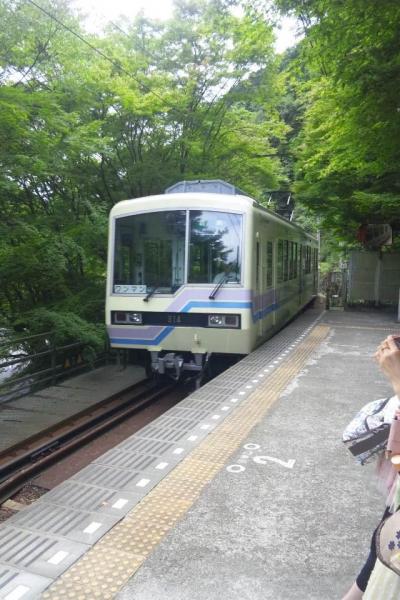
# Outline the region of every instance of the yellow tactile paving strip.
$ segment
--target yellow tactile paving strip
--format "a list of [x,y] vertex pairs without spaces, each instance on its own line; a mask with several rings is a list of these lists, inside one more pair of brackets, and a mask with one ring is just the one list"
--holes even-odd
[[121,521],[55,582],[41,597],[47,600],[111,600],[138,569],[154,549],[194,503],[207,483],[211,481],[252,429],[261,419],[293,378],[297,375],[316,348],[326,337],[330,329],[328,326],[320,325],[315,327],[305,339],[271,375],[263,380],[252,394],[247,397],[223,423],[218,427],[169,474]]

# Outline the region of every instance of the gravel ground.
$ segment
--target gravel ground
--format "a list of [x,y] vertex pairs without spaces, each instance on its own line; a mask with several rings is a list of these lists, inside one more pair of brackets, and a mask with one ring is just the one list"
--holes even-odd
[[31,483],[28,483],[22,487],[11,499],[21,504],[28,505],[35,501],[48,491],[48,489]]
[[[11,499],[17,503],[28,506],[54,487],[83,468],[97,457],[116,445],[175,405],[190,392],[189,386],[182,386],[164,397],[162,401],[156,402],[138,413],[126,419],[126,420],[70,454],[45,470],[21,488]],[[4,522],[18,511],[0,504],[0,522]]]
[[18,511],[13,510],[8,508],[0,507],[0,523],[5,521],[16,513]]

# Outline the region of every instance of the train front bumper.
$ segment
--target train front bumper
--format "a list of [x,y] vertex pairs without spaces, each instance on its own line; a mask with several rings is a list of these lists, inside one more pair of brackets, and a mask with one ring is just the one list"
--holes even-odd
[[251,328],[231,329],[193,328],[168,326],[164,327],[156,326],[129,326],[109,325],[107,328],[111,347],[116,348],[144,349],[150,351],[160,351],[165,350],[177,352],[190,352],[194,354],[217,353],[242,354],[249,354],[254,344]]

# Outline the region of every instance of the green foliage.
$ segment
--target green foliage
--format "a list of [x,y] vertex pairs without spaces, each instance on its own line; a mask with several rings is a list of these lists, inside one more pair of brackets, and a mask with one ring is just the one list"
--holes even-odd
[[86,320],[79,317],[74,313],[57,311],[57,312],[41,307],[27,312],[14,322],[14,331],[27,333],[33,335],[45,332],[53,332],[52,342],[59,347],[72,343],[80,343],[84,346],[84,359],[90,361],[99,353],[104,352],[106,345],[106,338],[104,325],[100,323],[90,323]]
[[295,189],[300,200],[322,217],[325,228],[333,232],[340,239],[354,240],[357,228],[364,222],[377,223],[387,222],[400,231],[400,127],[398,93],[400,85],[400,47],[398,43],[398,33],[400,26],[400,4],[395,0],[307,0],[277,0],[276,4],[284,11],[296,14],[304,26],[305,36],[292,60],[286,60],[285,73],[292,89],[300,123],[293,141],[295,168]]
[[[0,196],[0,326],[17,325],[28,333],[55,328],[62,339],[86,331],[94,348],[102,334],[90,324],[103,322],[108,212],[118,200],[163,192],[166,187],[182,179],[222,178],[262,200],[267,189],[287,189],[293,185],[298,200],[297,222],[314,232],[322,230],[321,254],[326,264],[336,264],[342,257],[341,239],[354,244],[355,233],[361,223],[387,222],[400,232],[400,128],[398,91],[400,87],[400,4],[395,0],[274,0],[279,10],[296,15],[304,28],[305,38],[279,58],[273,52],[273,31],[268,4],[260,0],[176,0],[174,16],[165,24],[139,16],[132,22],[113,26],[102,36],[86,34],[65,0],[40,0],[53,19],[23,0],[0,0]],[[89,41],[91,48],[72,34],[60,22]]]
[[[163,24],[140,17],[117,28],[112,25],[103,37],[86,34],[64,0],[41,0],[41,5],[54,19],[22,0],[0,0],[0,126],[0,310],[2,326],[15,326],[27,333],[55,329],[60,341],[85,338],[93,348],[98,348],[104,327],[92,328],[91,323],[102,323],[106,266],[107,214],[118,200],[163,192],[166,187],[182,179],[220,177],[261,198],[264,189],[278,187],[287,180],[278,152],[288,130],[276,109],[282,87],[277,74],[278,65],[274,55],[272,26],[262,9],[250,0],[178,0],[172,20]],[[90,48],[60,23],[90,41]]]

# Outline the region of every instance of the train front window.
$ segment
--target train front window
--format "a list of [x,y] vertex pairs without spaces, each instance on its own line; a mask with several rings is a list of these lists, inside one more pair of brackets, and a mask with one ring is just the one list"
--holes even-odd
[[145,294],[152,290],[154,294],[172,293],[184,283],[185,261],[185,237],[186,211],[181,210],[137,214],[116,219],[115,236],[114,273],[113,292],[118,293],[141,293]]
[[239,283],[241,278],[241,244],[242,216],[238,214],[209,211],[191,210],[189,218],[190,225],[189,236],[189,258],[188,283],[218,283],[223,280],[227,283]]

